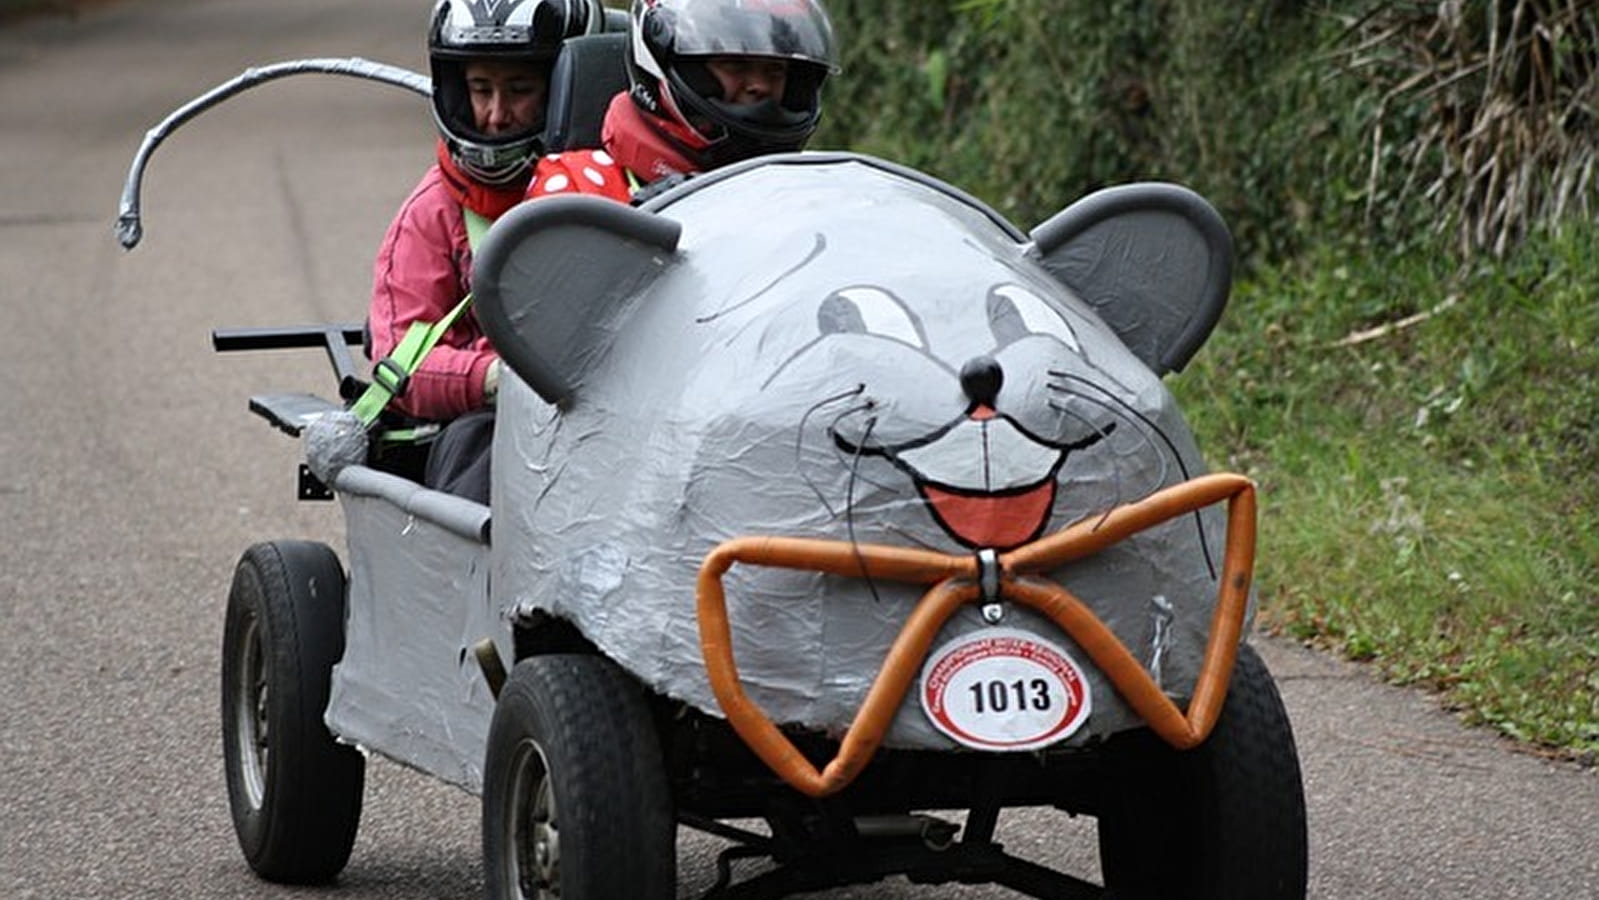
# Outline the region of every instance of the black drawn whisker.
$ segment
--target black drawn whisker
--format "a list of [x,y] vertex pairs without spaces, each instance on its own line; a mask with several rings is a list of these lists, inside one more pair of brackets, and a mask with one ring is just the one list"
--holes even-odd
[[893,534],[924,549],[940,552],[944,552],[944,548],[920,536],[916,535],[896,524],[889,523],[884,525],[884,530]]
[[857,445],[849,471],[850,475],[846,495],[845,520],[849,542],[854,550],[856,558],[874,602],[880,604],[881,599],[873,579],[867,569],[864,557],[860,550],[855,531],[854,512],[854,492],[862,451],[878,420],[874,416],[867,419],[865,432]]
[[[1068,400],[1075,399],[1097,407],[1118,418],[1134,424],[1136,432],[1154,452],[1159,464],[1156,484],[1165,484],[1171,468],[1166,454],[1160,452],[1152,434],[1155,430],[1147,420],[1126,416],[1123,409],[1112,405],[1098,398],[1051,382],[1047,387],[1052,392],[1065,396]],[[1053,399],[1049,401],[1050,407],[1060,412],[1071,415],[1099,430],[1093,423],[1063,403],[1058,403]],[[1118,457],[1132,455],[1134,451],[1130,449],[1125,452],[1111,452]],[[1101,431],[1102,436],[1109,431]]]
[[[807,425],[812,416],[825,407],[860,395],[865,389],[864,384],[858,384],[855,388],[823,399],[812,405],[801,418],[795,439],[795,467],[801,478],[816,496],[831,517],[836,517],[838,513],[828,501],[824,493],[806,471],[803,451]],[[835,418],[828,428],[830,434],[838,422],[848,415],[869,410],[870,404],[863,404],[847,409]]]
[[[1125,494],[1120,455],[1112,451],[1110,455],[1114,477],[1114,489],[1111,502],[1107,508],[1104,516],[1108,517],[1111,510],[1121,505]],[[1085,416],[1065,404],[1052,399],[1048,401],[1049,407],[1086,425],[1103,439],[1108,437],[1111,429],[1094,423]],[[1093,402],[1091,398],[1081,398],[1089,402]],[[1081,396],[1073,394],[1069,396]]]
[[[862,412],[867,412],[875,408],[875,404],[868,400],[861,405],[847,409],[835,417],[828,427],[828,433],[836,439],[831,442],[835,454],[841,463],[856,465],[858,479],[884,492],[898,493],[897,489],[874,479],[858,473],[858,464],[852,463],[852,458],[857,458],[866,453],[866,438],[870,433],[870,427],[847,457],[839,445],[837,438],[840,424],[848,417]],[[862,385],[859,390],[865,390]],[[875,423],[875,418],[870,421]]]
[[[1089,379],[1063,371],[1050,370],[1049,374],[1053,377],[1081,383],[1103,395],[1109,403],[1123,410],[1128,418],[1141,422],[1165,445],[1171,460],[1177,466],[1183,481],[1191,480],[1192,476],[1171,438],[1148,418],[1123,400]],[[1199,509],[1191,513],[1199,536],[1199,541],[1211,578],[1216,579],[1217,573],[1214,556],[1206,536]],[[1162,484],[1166,483],[1164,475],[1168,470],[1163,470]]]

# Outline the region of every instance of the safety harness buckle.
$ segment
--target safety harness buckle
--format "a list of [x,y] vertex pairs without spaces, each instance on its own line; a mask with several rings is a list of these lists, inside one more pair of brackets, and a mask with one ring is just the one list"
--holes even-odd
[[374,364],[372,372],[372,382],[395,398],[402,397],[408,387],[411,376],[402,365],[392,357],[385,357]]

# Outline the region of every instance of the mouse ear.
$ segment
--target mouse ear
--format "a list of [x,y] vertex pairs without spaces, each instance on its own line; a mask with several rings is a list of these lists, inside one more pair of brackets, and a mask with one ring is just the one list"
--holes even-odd
[[567,402],[581,381],[609,347],[621,321],[629,315],[647,286],[660,276],[674,257],[681,230],[678,222],[601,197],[575,194],[541,198],[518,205],[495,222],[474,254],[473,301],[480,324],[504,361],[546,401],[558,405]]
[[1104,189],[1079,200],[1032,230],[1026,252],[1097,311],[1136,356],[1159,375],[1182,369],[1207,338],[1219,318],[1230,294],[1233,248],[1230,234],[1219,214],[1201,196],[1176,184],[1140,183]]

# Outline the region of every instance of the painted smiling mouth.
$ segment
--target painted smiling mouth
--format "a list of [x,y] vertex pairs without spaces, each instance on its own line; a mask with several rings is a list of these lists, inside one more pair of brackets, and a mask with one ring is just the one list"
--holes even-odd
[[1034,487],[1004,494],[980,494],[951,490],[928,483],[919,483],[918,488],[939,522],[948,532],[969,547],[1005,550],[1020,546],[1035,538],[1044,528],[1056,493],[1056,481],[1051,477]]
[[1054,443],[1041,440],[987,406],[979,406],[946,428],[925,439],[892,446],[862,447],[835,433],[834,440],[845,453],[883,456],[909,475],[937,523],[958,542],[970,548],[1012,549],[1038,537],[1047,525],[1057,492],[1056,475],[1068,454],[1099,442],[1115,429],[1112,422],[1072,443]]
[[891,458],[910,474],[939,523],[959,541],[970,547],[1007,548],[1018,546],[1039,534],[1045,526],[1055,495],[1055,475],[1066,454],[1064,449],[1047,444],[1027,434],[1006,418],[990,414],[965,418],[928,443],[891,452]]

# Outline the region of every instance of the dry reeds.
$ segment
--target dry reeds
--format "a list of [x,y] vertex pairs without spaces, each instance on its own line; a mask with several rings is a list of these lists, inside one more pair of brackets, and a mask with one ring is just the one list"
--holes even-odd
[[1444,214],[1436,219],[1440,228],[1455,228],[1460,251],[1468,256],[1485,249],[1497,257],[1534,226],[1599,213],[1599,0],[1415,0],[1381,3],[1351,24],[1340,60],[1344,69],[1370,81],[1381,92],[1371,126],[1366,215],[1375,215],[1384,204],[1411,204],[1421,197]]

